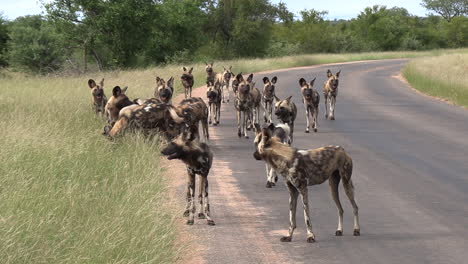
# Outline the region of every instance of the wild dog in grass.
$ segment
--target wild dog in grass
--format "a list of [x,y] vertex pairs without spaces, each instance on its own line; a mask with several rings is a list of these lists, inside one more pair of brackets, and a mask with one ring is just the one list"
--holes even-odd
[[128,87],[123,88],[122,90],[119,86],[115,86],[112,91],[113,96],[109,98],[109,99],[105,107],[105,111],[108,119],[108,123],[112,126],[114,125],[118,118],[119,112],[125,107],[134,104],[136,104],[128,98],[126,94],[127,89]]
[[[272,136],[277,138],[282,143],[290,145],[290,127],[286,124],[278,124],[276,125],[272,123],[269,123],[264,125],[270,132]],[[278,175],[272,166],[268,163],[266,163],[266,167],[267,179],[266,188],[270,188],[275,185],[278,180]],[[255,128],[256,136],[254,141],[255,147],[261,142],[262,138],[262,132],[259,124],[255,124]]]
[[219,82],[221,84],[222,98],[222,103],[225,103],[225,97],[227,94],[227,102],[231,101],[230,100],[229,85],[230,87],[230,80],[234,75],[231,70],[232,68],[232,66],[230,66],[227,70],[224,66],[223,68],[223,72],[221,73],[216,74],[216,77],[215,82]]
[[[339,71],[334,75],[332,73],[328,68],[327,73],[328,80],[325,82],[323,90],[325,107],[325,119],[327,119],[329,115],[330,116],[330,120],[335,120],[335,115],[334,115],[336,99],[338,92],[339,77],[340,75],[341,70]],[[330,111],[330,115],[328,114],[328,110]]]
[[281,142],[278,138],[273,136],[271,132],[268,128],[263,128],[261,138],[256,147],[254,154],[255,159],[265,161],[273,167],[279,174],[283,175],[289,191],[290,197],[289,201],[290,209],[290,225],[288,235],[281,238],[281,242],[290,242],[296,227],[296,211],[298,196],[300,194],[302,198],[304,211],[305,223],[307,227],[307,242],[315,242],[315,237],[310,219],[308,196],[308,186],[317,185],[329,180],[332,196],[338,209],[338,226],[335,235],[340,237],[343,233],[343,210],[339,199],[338,186],[342,180],[344,188],[353,208],[354,216],[354,236],[360,236],[360,229],[358,215],[358,207],[354,199],[354,189],[351,177],[353,166],[352,159],[341,146],[329,146],[316,149],[306,150],[299,150],[291,147]]
[[310,122],[310,114],[313,118],[313,123],[312,125],[314,132],[317,132],[318,122],[318,118],[319,104],[320,96],[316,89],[313,87],[316,77],[309,83],[303,78],[299,79],[299,84],[301,88],[301,92],[303,97],[303,101],[306,112],[306,128],[305,132],[309,134]]
[[[222,92],[220,86],[221,86],[219,82],[214,83],[208,82],[207,83],[207,87],[208,109],[208,116],[209,124],[211,124],[212,122],[212,117],[213,119],[213,125],[215,125],[219,124],[220,119],[221,105],[221,94]],[[214,118],[213,117],[214,114]]]
[[282,100],[275,95],[275,97],[274,95],[276,101],[275,106],[275,114],[281,123],[288,124],[290,128],[290,132],[291,142],[292,144],[293,138],[294,126],[294,122],[297,116],[297,108],[295,104],[291,100],[292,96],[290,96],[286,99]]
[[188,217],[187,224],[192,225],[194,224],[194,216],[196,211],[195,200],[195,194],[196,174],[199,174],[199,209],[198,218],[202,219],[206,218],[208,225],[215,225],[215,222],[211,219],[210,212],[210,208],[208,196],[208,175],[212,165],[213,155],[208,145],[197,140],[195,135],[189,130],[183,132],[176,138],[166,146],[165,146],[161,152],[164,155],[170,160],[175,159],[179,159],[186,164],[188,175],[186,197],[187,205],[183,216]]
[[200,121],[201,122],[205,139],[207,140],[209,139],[208,124],[208,119],[209,111],[207,106],[201,97],[194,97],[188,98],[181,101],[177,107],[179,115],[183,115],[186,125],[189,127],[197,127],[196,131],[198,135],[198,129]]
[[234,105],[236,109],[237,115],[238,135],[240,138],[243,134],[245,138],[248,138],[247,130],[248,124],[252,118],[252,98],[251,94],[253,74],[250,74],[246,81],[244,80],[243,75],[240,73],[236,76],[235,81],[238,85],[238,89],[237,91]]
[[205,70],[207,74],[207,83],[209,82],[214,84],[216,80],[216,76],[217,74],[214,70],[213,68],[214,62],[212,62],[209,64],[205,62],[206,65]]
[[184,87],[185,93],[185,98],[190,98],[192,93],[192,89],[194,84],[194,78],[192,74],[193,68],[193,67],[188,70],[187,69],[186,67],[182,67],[183,71],[181,78],[182,86]]
[[160,99],[163,103],[170,104],[174,91],[173,84],[174,86],[174,79],[172,76],[167,82],[167,83],[161,78],[157,76],[156,79],[156,86],[154,94],[154,97]]
[[185,119],[177,112],[177,108],[171,105],[163,103],[154,103],[150,100],[145,104],[134,104],[123,108],[119,113],[119,117],[113,126],[107,125],[104,129],[104,135],[114,138],[122,134],[128,129],[139,130],[148,135],[154,135],[158,133],[162,135],[163,139],[170,140],[179,135],[181,130],[185,125]]
[[264,86],[262,94],[264,113],[264,122],[272,122],[272,117],[275,95],[275,86],[277,81],[277,77],[275,76],[270,81],[268,77],[264,77],[263,80]]
[[88,81],[88,85],[91,90],[91,92],[93,99],[93,109],[97,116],[100,112],[103,117],[104,117],[105,111],[105,106],[107,103],[107,98],[104,93],[104,78],[103,78],[98,86],[95,81],[93,79],[89,79]]

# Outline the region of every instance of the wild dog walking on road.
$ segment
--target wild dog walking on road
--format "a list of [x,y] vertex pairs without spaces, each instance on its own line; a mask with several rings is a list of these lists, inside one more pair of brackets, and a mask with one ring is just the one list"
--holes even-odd
[[244,79],[241,73],[236,76],[235,80],[238,85],[238,88],[234,104],[237,114],[238,135],[240,138],[243,134],[245,138],[248,138],[247,129],[249,120],[252,120],[252,97],[251,95],[253,74],[250,74],[246,81]]
[[[280,142],[290,145],[290,130],[288,124],[276,124],[270,123],[263,126],[269,129],[272,136],[278,138]],[[267,179],[266,188],[270,188],[275,185],[278,180],[278,175],[271,165],[268,163],[266,163],[266,167]],[[260,128],[259,124],[255,124],[255,128],[256,136],[254,142],[256,146],[261,142],[262,138],[261,128]]]
[[221,83],[220,84],[220,85],[222,93],[222,103],[225,103],[225,97],[227,97],[227,102],[231,101],[230,100],[229,88],[230,84],[230,80],[234,75],[231,70],[232,68],[232,66],[230,66],[227,70],[224,66],[223,68],[223,72],[221,73],[216,74],[215,82]]
[[316,89],[313,87],[316,77],[308,84],[304,78],[300,78],[299,83],[301,88],[301,92],[303,97],[303,101],[306,112],[306,128],[305,132],[309,134],[310,122],[310,114],[313,118],[313,123],[312,125],[314,132],[317,132],[318,122],[318,118],[319,104],[320,96]]
[[294,122],[297,116],[297,108],[295,104],[291,100],[292,96],[289,96],[286,100],[282,100],[275,95],[275,97],[274,95],[276,101],[275,106],[275,114],[282,124],[283,123],[288,124],[290,128],[291,142],[292,144],[293,138],[294,126]]
[[107,98],[104,93],[104,78],[103,78],[98,86],[95,81],[93,79],[89,79],[88,81],[88,85],[91,90],[91,92],[93,99],[93,109],[97,116],[100,112],[102,117],[104,117],[105,111],[105,106],[107,103]]
[[270,81],[268,77],[264,77],[263,80],[264,86],[262,94],[264,113],[264,122],[272,122],[272,117],[275,95],[275,86],[277,81],[277,77],[275,76]]
[[261,93],[255,86],[256,83],[252,82],[251,85],[250,93],[251,97],[251,121],[248,126],[248,128],[252,128],[254,125],[259,123],[260,121],[260,115],[261,97],[262,99]]
[[194,78],[192,74],[193,68],[193,67],[188,70],[187,69],[186,67],[182,67],[183,71],[181,78],[181,82],[183,87],[184,87],[185,93],[185,97],[186,99],[191,97],[193,96],[191,96],[194,83]]
[[[216,125],[219,124],[220,119],[221,107],[221,93],[220,83],[218,82],[215,83],[207,82],[207,87],[208,109],[208,116],[209,124],[211,124],[212,122],[212,117],[214,120],[212,125]],[[213,117],[214,114],[214,118]]]
[[284,177],[289,191],[290,197],[289,201],[290,209],[290,225],[288,235],[281,238],[281,242],[290,242],[296,227],[296,211],[298,196],[300,194],[302,198],[304,211],[305,223],[307,227],[307,242],[315,242],[315,237],[310,219],[308,195],[308,186],[317,185],[329,180],[332,195],[338,209],[339,216],[337,229],[335,235],[340,237],[343,233],[343,210],[339,199],[338,188],[339,182],[343,181],[344,188],[353,208],[354,216],[354,236],[360,236],[360,229],[358,215],[358,207],[354,199],[354,189],[351,177],[353,166],[352,159],[341,146],[331,146],[308,150],[299,150],[282,143],[277,137],[273,137],[271,131],[267,128],[263,128],[260,142],[256,146],[254,154],[255,159],[265,161],[269,164],[280,174]]
[[194,224],[194,215],[196,211],[195,200],[195,194],[196,174],[199,174],[199,211],[198,218],[202,219],[207,218],[207,225],[215,225],[215,223],[210,216],[210,208],[208,196],[208,180],[207,178],[212,165],[213,155],[208,145],[197,140],[195,135],[188,130],[183,132],[163,149],[161,153],[166,156],[170,160],[175,159],[179,159],[186,164],[188,175],[186,198],[187,204],[184,216],[188,217],[187,224],[192,225]]
[[167,82],[167,83],[163,80],[165,79],[159,78],[157,75],[156,80],[156,86],[154,94],[154,97],[160,99],[163,103],[170,104],[174,91],[174,79],[172,76]]
[[205,62],[206,65],[205,70],[207,74],[207,82],[213,83],[214,84],[216,80],[216,77],[217,73],[215,72],[213,68],[214,62],[213,62],[209,64]]
[[[341,70],[339,71],[334,75],[332,73],[328,68],[327,73],[328,80],[325,82],[323,90],[324,95],[325,111],[325,119],[327,119],[329,115],[331,120],[335,120],[335,116],[334,113],[335,109],[336,99],[338,92],[339,77]],[[329,106],[330,115],[328,113],[328,108]]]

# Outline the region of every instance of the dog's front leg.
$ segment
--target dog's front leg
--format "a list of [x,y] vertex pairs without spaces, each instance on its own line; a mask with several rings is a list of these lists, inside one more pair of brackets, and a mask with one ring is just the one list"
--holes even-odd
[[204,202],[203,191],[204,185],[204,181],[202,176],[199,176],[199,193],[198,197],[199,207],[198,212],[199,210],[198,217],[200,219],[205,219],[204,208],[203,204]]
[[207,220],[207,224],[210,225],[215,225],[215,223],[212,219],[210,215],[210,208],[208,194],[208,181],[207,176],[209,175],[205,175],[200,177],[200,181],[204,182],[203,183],[203,187],[202,188],[203,192],[204,214]]
[[303,204],[304,212],[305,223],[307,228],[307,242],[310,243],[315,242],[315,236],[312,230],[312,225],[310,219],[310,213],[308,199],[308,189],[306,183],[303,183],[300,188],[300,191],[302,199]]
[[306,115],[306,128],[305,133],[309,133],[310,123],[310,118],[309,120],[310,112],[310,108],[305,100],[304,99],[304,103]]
[[289,201],[290,222],[290,224],[288,236],[285,236],[280,239],[281,242],[290,242],[292,239],[293,234],[296,227],[296,214],[297,200],[299,193],[297,189],[293,186],[291,182],[288,181],[287,184],[290,196]]
[[212,105],[214,104],[210,103],[208,105],[208,123],[211,124],[212,124]]
[[238,134],[239,139],[242,135],[242,130],[241,130],[243,123],[241,125],[241,116],[242,112],[239,110],[237,110],[237,118]]
[[315,108],[313,115],[313,123],[314,121],[313,126],[314,132],[317,132],[318,124],[318,116],[319,108],[317,104],[314,108]]
[[189,175],[188,192],[189,190],[188,197],[188,201],[189,213],[187,223],[189,225],[193,225],[194,223],[194,216],[196,208],[195,207],[195,200],[194,202],[195,194],[195,173],[189,169],[188,170]]

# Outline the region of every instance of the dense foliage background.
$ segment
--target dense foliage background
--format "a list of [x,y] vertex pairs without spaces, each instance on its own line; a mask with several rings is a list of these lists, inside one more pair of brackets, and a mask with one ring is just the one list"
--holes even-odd
[[27,16],[8,21],[0,16],[0,67],[5,66],[18,70],[37,73],[64,71],[82,72],[93,70],[142,67],[168,63],[182,63],[251,57],[269,57],[310,53],[332,53],[374,51],[417,50],[468,47],[468,0],[423,0],[421,4],[437,14],[426,17],[413,16],[405,8],[378,6],[368,7],[351,20],[325,20],[327,11],[303,10],[298,17],[291,13],[284,3],[273,4],[268,0],[115,0],[111,1],[95,0],[54,0],[44,4],[45,16]]

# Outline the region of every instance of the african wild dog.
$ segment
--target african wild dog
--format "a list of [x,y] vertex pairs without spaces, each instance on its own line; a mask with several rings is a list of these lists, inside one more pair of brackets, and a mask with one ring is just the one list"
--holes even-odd
[[286,100],[282,100],[275,95],[275,114],[281,123],[285,123],[289,125],[290,129],[290,132],[291,142],[293,141],[294,123],[295,120],[297,116],[297,108],[295,104],[291,100],[292,96],[289,96]]
[[206,65],[205,70],[207,74],[207,83],[209,82],[214,84],[216,80],[216,77],[217,73],[215,72],[214,71],[213,67],[214,63],[209,64],[205,62]]
[[100,112],[103,117],[105,113],[105,106],[107,103],[107,98],[104,93],[104,78],[103,78],[98,86],[95,81],[93,79],[89,79],[88,81],[88,85],[91,90],[91,93],[93,97],[93,108],[96,114],[96,115]]
[[[208,116],[209,124],[211,124],[212,122],[212,117],[214,120],[212,125],[216,125],[219,124],[220,119],[221,107],[221,94],[222,92],[220,86],[221,86],[219,82],[214,83],[214,84],[210,82],[207,82],[207,87],[208,109]],[[214,114],[214,118],[213,117]]]
[[250,128],[256,124],[258,124],[260,119],[260,113],[261,99],[262,97],[260,92],[255,86],[256,82],[252,82],[251,84],[251,88],[250,92],[251,96],[251,121],[248,126],[248,128]]
[[[280,142],[290,145],[291,144],[290,139],[290,129],[288,124],[276,124],[270,123],[263,126],[269,129],[272,136],[278,138]],[[266,162],[266,167],[267,179],[266,188],[270,188],[275,185],[278,180],[278,176],[276,172],[270,164]],[[261,128],[260,128],[259,124],[255,124],[255,128],[256,136],[254,142],[255,145],[258,145],[262,138]]]
[[[235,99],[237,96],[237,94],[239,85],[239,81],[236,79],[238,78],[234,78],[232,82],[232,88],[234,95]],[[237,75],[241,75],[242,77],[242,72]]]
[[108,123],[112,126],[114,125],[118,118],[120,110],[127,106],[134,104],[126,95],[126,92],[128,87],[123,88],[122,90],[119,86],[115,86],[112,91],[113,95],[114,96],[110,97],[105,107],[105,111],[108,119]]
[[303,101],[306,112],[306,128],[305,132],[309,134],[310,123],[309,116],[311,115],[313,118],[313,123],[312,125],[314,132],[317,132],[318,122],[318,118],[319,104],[320,96],[316,89],[313,87],[316,77],[308,84],[304,78],[299,79],[299,84],[301,88],[301,92],[303,97]]
[[262,94],[264,113],[264,122],[272,122],[273,105],[275,97],[275,86],[277,81],[277,77],[275,76],[270,81],[268,77],[263,77],[264,86]]
[[231,101],[230,100],[230,96],[229,91],[230,80],[234,75],[231,70],[232,68],[232,66],[230,66],[227,70],[224,66],[223,69],[223,73],[220,73],[216,74],[215,82],[219,82],[221,85],[222,97],[222,101],[224,104],[226,93],[227,95],[227,102]]
[[174,89],[173,87],[174,83],[174,79],[172,76],[167,82],[167,83],[163,80],[165,79],[159,78],[157,75],[156,80],[156,86],[154,94],[154,97],[160,99],[163,103],[170,104],[173,95]]
[[207,225],[215,225],[215,223],[210,216],[210,207],[208,197],[208,180],[207,178],[212,165],[213,155],[208,145],[197,140],[195,135],[188,130],[183,132],[163,149],[161,153],[166,156],[170,160],[175,159],[179,159],[186,164],[188,175],[186,198],[187,202],[186,209],[183,215],[188,217],[187,224],[192,225],[194,224],[194,215],[196,211],[195,200],[195,192],[196,174],[199,174],[199,195],[198,197],[200,206],[199,211],[198,218],[201,219],[207,218]]
[[192,93],[192,89],[194,84],[194,78],[192,74],[193,68],[193,67],[189,69],[188,71],[186,67],[183,67],[183,71],[184,71],[181,77],[182,86],[184,87],[185,91],[185,98],[190,98]]
[[301,193],[303,204],[305,221],[307,228],[307,242],[315,242],[315,236],[312,230],[312,226],[309,213],[308,190],[308,186],[317,185],[329,180],[332,195],[338,209],[339,214],[338,225],[335,235],[340,237],[343,232],[343,210],[339,199],[338,186],[342,179],[344,188],[354,210],[354,236],[360,236],[360,229],[358,215],[358,207],[354,199],[354,189],[351,177],[353,166],[352,159],[341,146],[330,146],[309,150],[299,150],[282,143],[278,138],[273,137],[269,129],[264,128],[262,131],[262,137],[260,141],[256,146],[256,150],[254,154],[255,159],[259,160],[263,160],[270,164],[279,174],[283,175],[289,191],[290,197],[289,203],[290,207],[290,221],[289,234],[281,238],[281,242],[290,242],[296,227],[296,211],[298,196]]
[[334,75],[332,73],[328,68],[327,73],[328,80],[325,82],[323,90],[325,107],[325,117],[327,120],[328,116],[328,101],[329,99],[330,120],[335,120],[335,116],[334,114],[336,99],[338,92],[339,77],[341,70],[339,71]]
[[198,97],[193,97],[182,100],[177,107],[178,113],[184,117],[185,122],[187,127],[195,127],[197,128],[195,133],[198,135],[198,131],[199,123],[201,122],[205,139],[207,140],[209,139],[208,124],[208,108],[202,98]]
[[245,81],[241,73],[236,76],[235,80],[238,85],[238,89],[236,93],[236,96],[234,105],[236,109],[237,115],[238,135],[240,138],[243,134],[245,138],[248,138],[247,130],[248,124],[252,118],[251,110],[252,106],[252,98],[251,94],[253,74],[250,74]]

